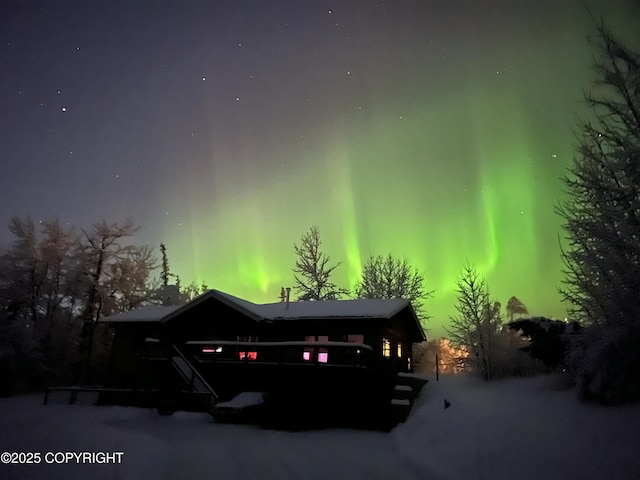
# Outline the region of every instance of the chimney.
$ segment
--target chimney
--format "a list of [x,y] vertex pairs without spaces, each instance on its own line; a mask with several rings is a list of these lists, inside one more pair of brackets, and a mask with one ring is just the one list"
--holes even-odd
[[289,309],[290,295],[291,288],[289,287],[287,287],[286,290],[286,307],[287,311]]

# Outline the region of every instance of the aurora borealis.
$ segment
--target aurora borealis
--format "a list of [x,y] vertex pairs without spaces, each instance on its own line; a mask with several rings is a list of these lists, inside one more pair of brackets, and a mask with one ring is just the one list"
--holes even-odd
[[[276,301],[282,286],[292,286],[293,246],[312,224],[319,227],[325,252],[342,264],[334,279],[340,286],[353,286],[369,253],[405,257],[422,272],[435,297],[425,303],[432,335],[440,335],[455,302],[454,285],[464,262],[471,261],[485,275],[493,296],[504,304],[514,294],[536,315],[563,317],[566,313],[556,289],[561,284],[560,220],[553,210],[562,194],[561,177],[572,158],[577,116],[584,115],[581,92],[589,86],[592,50],[586,40],[594,25],[585,5],[624,41],[638,44],[639,5],[633,1],[443,1],[429,0],[374,2],[291,1],[175,2],[160,0],[151,2],[9,1],[0,5],[0,151],[3,173],[0,179],[0,223],[6,226],[13,215],[53,218],[84,228],[102,219],[117,221],[131,216],[142,228],[135,242],[167,245],[171,268],[187,283],[193,280],[258,303]],[[11,239],[5,227],[0,239],[5,244]]]

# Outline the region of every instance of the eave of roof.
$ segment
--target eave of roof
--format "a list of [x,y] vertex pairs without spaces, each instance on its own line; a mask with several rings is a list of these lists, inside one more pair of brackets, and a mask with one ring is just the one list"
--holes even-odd
[[149,305],[136,309],[109,316],[103,317],[97,321],[101,323],[144,323],[161,322],[163,318],[177,310],[180,306],[153,305]]

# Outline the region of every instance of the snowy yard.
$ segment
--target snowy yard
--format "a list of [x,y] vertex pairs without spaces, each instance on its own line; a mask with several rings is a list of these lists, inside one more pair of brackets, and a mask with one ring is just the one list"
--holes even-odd
[[[248,425],[215,424],[207,414],[179,413],[165,418],[150,410],[118,407],[94,407],[86,405],[42,405],[42,396],[27,396],[0,400],[0,452],[39,452],[42,460],[36,465],[0,465],[0,479],[179,479],[280,479],[518,479],[631,479],[640,477],[640,406],[608,408],[578,404],[574,395],[553,378],[513,379],[486,384],[471,378],[447,377],[427,384],[408,421],[389,433],[337,429],[300,432],[266,430]],[[123,452],[121,462],[107,464],[47,463],[44,457],[47,452]],[[445,398],[452,403],[446,411],[442,405]]]

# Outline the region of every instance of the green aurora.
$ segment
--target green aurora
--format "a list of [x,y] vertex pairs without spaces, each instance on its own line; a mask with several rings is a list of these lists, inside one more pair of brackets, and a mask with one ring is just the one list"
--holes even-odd
[[[515,294],[533,314],[562,318],[567,314],[558,292],[562,279],[560,218],[553,211],[562,196],[562,177],[572,159],[577,119],[584,114],[582,91],[590,86],[592,49],[587,39],[600,15],[623,41],[638,46],[639,7],[636,0],[447,1],[413,0],[391,2],[349,1],[188,1],[114,2],[67,2],[45,5],[20,2],[3,10],[1,116],[4,135],[0,148],[5,175],[0,176],[0,219],[5,226],[13,215],[38,219],[56,217],[66,224],[86,227],[103,218],[112,223],[130,216],[142,228],[134,242],[168,247],[170,267],[185,285],[194,281],[258,303],[277,301],[281,287],[293,286],[294,244],[313,225],[319,226],[324,250],[334,262],[342,262],[333,279],[340,286],[353,288],[369,255],[392,255],[406,259],[423,273],[426,285],[435,295],[425,303],[430,336],[440,336],[455,307],[455,283],[466,261],[485,276],[493,297],[504,305]],[[9,242],[6,231],[0,246]]]
[[[560,177],[571,156],[571,126],[568,122],[563,142],[550,142],[565,148],[548,149],[527,124],[525,109],[513,95],[497,94],[475,102],[474,92],[468,92],[471,108],[456,118],[450,113],[445,126],[439,117],[423,111],[420,105],[402,115],[378,113],[349,136],[330,132],[320,135],[314,148],[289,152],[289,158],[305,157],[305,164],[258,174],[262,181],[244,180],[232,171],[219,173],[210,188],[215,198],[213,210],[200,206],[197,197],[190,201],[193,220],[187,248],[175,248],[186,236],[169,235],[170,260],[183,279],[196,279],[210,286],[259,303],[276,301],[281,287],[294,285],[291,270],[295,260],[293,245],[311,225],[319,225],[325,252],[335,261],[343,262],[334,275],[336,283],[353,288],[360,275],[362,265],[370,254],[391,254],[407,259],[424,273],[427,287],[434,290],[434,298],[425,303],[427,312],[433,317],[429,326],[435,335],[443,334],[442,326],[453,312],[455,282],[465,261],[472,262],[486,278],[494,297],[504,304],[512,294],[522,299],[533,314],[560,317],[566,315],[557,292],[561,279],[561,264],[558,238],[559,220],[552,211],[561,191]],[[454,127],[462,123],[470,126],[471,138]],[[455,112],[457,103],[441,105],[442,111]],[[486,117],[487,104],[492,104],[493,118]],[[181,265],[193,265],[195,270],[184,269]]]
[[[236,167],[216,166],[215,171],[199,172],[191,180],[200,194],[188,200],[191,228],[165,231],[172,264],[181,276],[259,303],[277,302],[281,287],[293,286],[294,245],[312,224],[319,227],[325,253],[342,265],[335,271],[334,282],[353,289],[368,255],[388,254],[407,259],[424,274],[426,286],[435,292],[424,308],[432,318],[427,326],[430,336],[442,336],[449,317],[455,313],[455,283],[465,262],[471,262],[486,279],[493,297],[504,305],[513,294],[522,300],[532,314],[561,318],[567,314],[558,292],[562,279],[560,219],[553,210],[563,195],[561,178],[572,160],[577,116],[582,114],[582,90],[590,77],[591,51],[585,39],[590,27],[586,19],[569,32],[558,23],[548,25],[549,36],[530,46],[531,38],[526,35],[514,43],[492,43],[493,53],[476,58],[468,54],[454,69],[416,74],[416,78],[429,80],[428,87],[413,81],[387,91],[361,77],[358,93],[337,105],[316,104],[319,121],[297,128],[295,141],[282,144],[254,140],[235,146],[211,144],[212,157],[235,157]],[[251,164],[250,171],[238,169],[236,164],[254,156],[280,158],[277,169]]]

